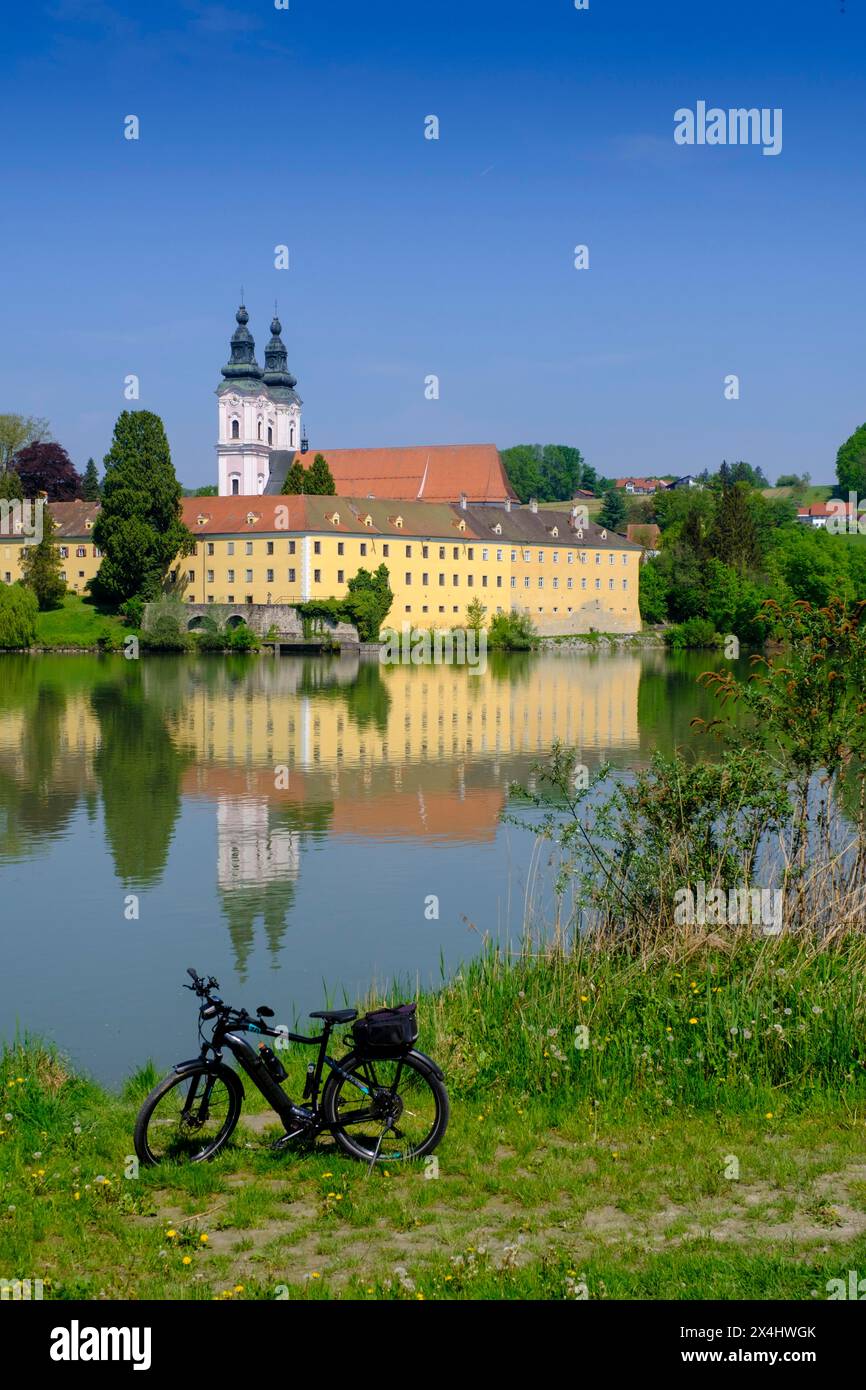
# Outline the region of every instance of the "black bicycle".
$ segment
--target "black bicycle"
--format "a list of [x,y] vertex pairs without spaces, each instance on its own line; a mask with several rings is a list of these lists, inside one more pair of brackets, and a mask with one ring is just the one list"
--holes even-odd
[[[214,977],[204,980],[190,967],[191,985],[184,985],[199,997],[200,1056],[179,1063],[147,1096],[136,1121],[133,1145],[140,1161],[149,1166],[166,1160],[198,1162],[214,1158],[226,1145],[240,1118],[245,1089],[239,1075],[222,1058],[226,1047],[277,1114],[285,1131],[272,1147],[280,1149],[327,1131],[347,1155],[370,1164],[417,1159],[434,1151],[447,1131],[449,1102],[442,1072],[433,1060],[414,1048],[418,1032],[415,1004],[374,1011],[359,1018],[357,1009],[326,1009],[309,1015],[323,1022],[321,1034],[312,1038],[268,1025],[274,1010],[260,1005],[254,1018],[244,1010],[234,1010],[213,992],[220,986]],[[278,1056],[262,1041],[255,1048],[245,1035],[253,1033],[319,1048],[317,1061],[308,1065],[302,1104],[293,1103],[281,1086],[288,1076]],[[351,1050],[337,1061],[328,1054],[328,1042],[335,1027],[352,1024]],[[203,1030],[210,1022],[215,1023],[210,1039]]]

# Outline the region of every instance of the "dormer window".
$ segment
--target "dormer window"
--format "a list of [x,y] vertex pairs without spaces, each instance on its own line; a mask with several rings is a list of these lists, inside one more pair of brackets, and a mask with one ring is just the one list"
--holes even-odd
[[604,529],[601,532],[601,539],[606,541],[607,537],[607,531],[608,530]]
[[89,519],[85,521],[85,527],[88,531],[92,529],[94,522]]
[[465,520],[461,518],[457,524],[458,528],[461,532],[465,532],[466,528],[466,524]]
[[552,537],[557,538],[559,533],[557,525],[551,528],[551,533]]
[[364,525],[367,527],[372,527],[373,523],[372,515],[367,514],[364,519]]
[[335,512],[328,518],[334,526],[339,526],[340,522],[340,516],[339,512]]
[[498,535],[502,535],[502,527],[500,523],[496,523],[493,529],[494,533]]
[[578,527],[576,534],[578,540],[583,540],[583,529]]
[[246,521],[247,525],[254,525],[257,521],[259,519],[257,514],[251,511],[247,513]]
[[197,525],[201,526],[205,525],[209,522],[210,518],[207,514],[200,513],[197,518]]
[[393,523],[398,529],[402,529],[403,525],[403,517],[399,515],[393,519]]

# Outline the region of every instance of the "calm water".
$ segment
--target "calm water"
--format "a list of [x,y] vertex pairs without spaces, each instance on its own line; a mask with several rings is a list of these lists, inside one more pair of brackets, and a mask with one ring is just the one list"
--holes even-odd
[[[384,668],[356,657],[125,660],[92,656],[0,657],[0,908],[4,956],[0,986],[0,1035],[11,1037],[17,1027],[51,1037],[99,1079],[114,1083],[150,1056],[161,1066],[196,1052],[194,1000],[180,989],[187,964],[217,975],[225,998],[250,1008],[268,1002],[286,1024],[331,1000],[353,999],[373,982],[395,978],[432,982],[479,949],[481,933],[518,935],[533,837],[500,821],[512,780],[523,781],[556,736],[578,747],[590,768],[607,758],[623,768],[645,764],[654,751],[693,741],[688,720],[715,707],[694,678],[713,658],[648,652],[614,656],[560,655],[500,657],[481,678],[461,669]],[[438,921],[424,915],[429,896],[439,897]]]

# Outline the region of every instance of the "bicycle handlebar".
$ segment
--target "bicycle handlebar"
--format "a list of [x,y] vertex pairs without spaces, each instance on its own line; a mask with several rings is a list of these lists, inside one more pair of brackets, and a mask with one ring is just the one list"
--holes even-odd
[[209,1007],[214,1011],[209,1017],[220,1017],[225,1020],[229,1027],[243,1031],[253,1030],[258,1033],[276,1038],[283,1037],[290,1041],[306,1044],[314,1044],[320,1041],[320,1037],[311,1037],[289,1032],[284,1029],[267,1027],[260,1017],[252,1018],[246,1009],[236,1010],[211,992],[219,986],[219,982],[212,976],[206,980],[198,975],[194,968],[190,967],[186,970],[194,983],[183,987],[197,994],[202,1001],[200,1008],[201,1016]]

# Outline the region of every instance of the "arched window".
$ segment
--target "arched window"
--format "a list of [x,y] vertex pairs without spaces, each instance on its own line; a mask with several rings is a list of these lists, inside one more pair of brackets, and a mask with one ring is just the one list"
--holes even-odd
[[260,441],[263,437],[262,430],[262,421],[259,419],[257,427],[257,436]]
[[234,440],[239,438],[239,420],[236,418],[231,421],[231,436]]
[[269,424],[267,432],[267,439],[268,445],[273,445],[273,431],[271,426]]
[[265,480],[263,476],[259,474],[258,479],[258,491],[261,495],[264,491]]
[[231,491],[232,495],[239,495],[240,489],[240,482],[239,477],[235,475],[231,479]]
[[290,426],[290,432],[289,437],[290,447],[293,448],[295,447],[295,426],[293,422]]

